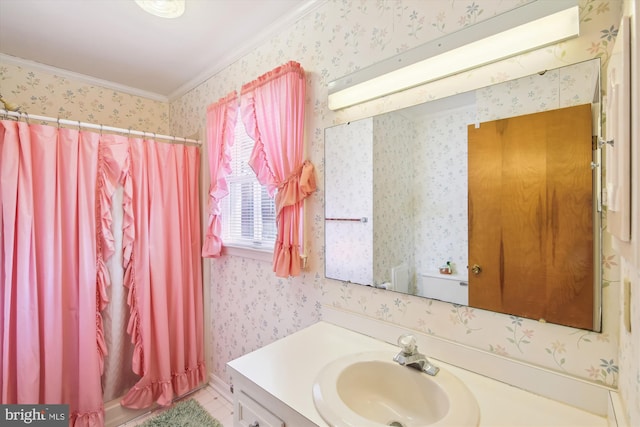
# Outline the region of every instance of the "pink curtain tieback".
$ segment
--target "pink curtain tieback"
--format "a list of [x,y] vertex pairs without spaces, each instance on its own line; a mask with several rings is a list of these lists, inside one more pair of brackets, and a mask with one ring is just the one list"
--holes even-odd
[[275,198],[276,210],[277,216],[284,207],[293,205],[307,197],[316,190],[316,185],[313,164],[307,160],[301,164],[298,168],[284,180],[277,185],[278,191]]

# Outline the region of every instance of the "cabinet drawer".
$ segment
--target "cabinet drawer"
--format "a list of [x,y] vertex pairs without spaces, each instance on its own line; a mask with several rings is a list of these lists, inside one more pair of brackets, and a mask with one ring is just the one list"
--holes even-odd
[[239,391],[236,401],[235,414],[235,423],[236,427],[283,427],[285,426],[284,422],[261,405],[243,392]]

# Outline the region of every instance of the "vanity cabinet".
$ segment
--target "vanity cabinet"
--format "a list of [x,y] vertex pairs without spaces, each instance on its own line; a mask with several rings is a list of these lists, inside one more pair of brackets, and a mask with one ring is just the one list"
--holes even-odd
[[[229,365],[231,370],[233,385],[234,427],[317,427],[318,425],[302,415],[265,390]],[[282,382],[285,383],[292,380],[283,377]],[[263,364],[257,369],[266,369]]]
[[237,427],[285,427],[284,423],[280,418],[273,414],[260,404],[247,395],[245,392],[241,391],[234,397],[234,425]]

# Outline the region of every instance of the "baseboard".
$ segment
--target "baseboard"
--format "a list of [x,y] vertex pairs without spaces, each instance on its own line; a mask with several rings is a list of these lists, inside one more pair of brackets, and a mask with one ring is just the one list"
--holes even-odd
[[323,306],[322,320],[395,345],[399,336],[410,331],[416,338],[420,348],[429,349],[426,353],[430,357],[475,373],[572,406],[605,417],[608,413],[609,392],[614,390],[608,387],[586,381],[582,379],[546,369],[431,335],[418,331],[329,306]]
[[233,402],[233,395],[228,384],[211,372],[209,374],[209,385],[226,400],[231,403]]

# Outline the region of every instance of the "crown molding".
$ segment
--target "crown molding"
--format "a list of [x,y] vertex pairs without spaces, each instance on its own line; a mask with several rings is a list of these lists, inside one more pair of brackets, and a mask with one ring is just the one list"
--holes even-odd
[[0,53],[0,63],[5,63],[21,67],[25,67],[50,74],[75,80],[94,86],[102,87],[131,95],[145,98],[156,101],[168,103],[184,95],[246,55],[276,34],[325,4],[329,0],[307,0],[299,7],[294,9],[264,30],[258,33],[243,45],[239,45],[232,54],[223,57],[211,64],[207,69],[178,88],[167,96],[158,93],[147,91],[63,69],[10,55]]
[[247,42],[238,46],[232,54],[223,57],[218,60],[201,73],[168,95],[168,100],[172,101],[182,96],[203,83],[224,69],[242,58],[270,38],[302,18],[325,4],[329,0],[310,0],[305,2],[299,7],[293,10],[271,25],[261,32],[258,33]]

